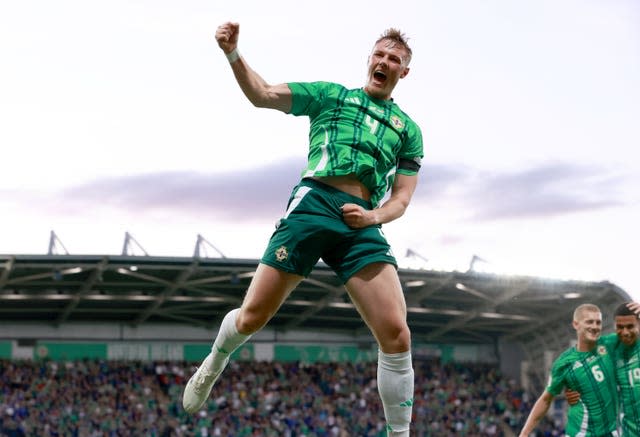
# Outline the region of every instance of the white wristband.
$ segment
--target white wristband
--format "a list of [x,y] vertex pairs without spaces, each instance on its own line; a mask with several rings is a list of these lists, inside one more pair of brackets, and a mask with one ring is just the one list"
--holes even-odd
[[234,50],[229,53],[225,53],[226,58],[227,56],[228,61],[230,64],[235,62],[236,61],[240,58],[240,54],[237,48],[234,49]]

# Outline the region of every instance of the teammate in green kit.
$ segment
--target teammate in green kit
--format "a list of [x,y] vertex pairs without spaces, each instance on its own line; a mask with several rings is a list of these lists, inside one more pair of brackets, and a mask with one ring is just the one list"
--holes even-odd
[[[621,423],[622,437],[640,437],[640,343],[638,339],[640,332],[640,324],[638,320],[638,311],[640,311],[640,304],[633,302],[621,304],[614,313],[615,333],[607,335],[603,339],[614,344],[612,357],[616,371],[616,381],[619,388],[620,404],[622,412],[622,419]],[[568,392],[567,399],[571,405],[570,413],[581,398],[581,394]]]
[[577,344],[563,352],[553,363],[549,382],[544,392],[537,400],[519,436],[528,437],[539,421],[547,412],[554,397],[558,395],[566,388],[580,392],[582,397],[580,404],[572,407],[568,417],[565,433],[570,437],[617,437],[617,389],[615,379],[615,373],[611,357],[613,342],[600,338],[602,326],[602,314],[597,306],[590,304],[582,304],[575,309],[573,317],[573,325],[577,335]]
[[[615,333],[605,336],[604,339],[613,343],[612,361],[615,367],[616,381],[619,388],[620,404],[622,412],[621,428],[623,437],[636,437],[640,435],[640,344],[637,340],[640,333],[640,326],[637,312],[640,307],[639,303],[631,302],[619,305],[614,314]],[[575,400],[581,400],[583,395],[581,391]]]
[[[230,311],[223,320],[210,353],[188,382],[183,395],[183,406],[187,412],[194,413],[205,404],[213,386],[227,364],[230,354],[267,323],[287,297],[312,269],[320,258],[332,268],[343,282],[352,301],[376,339],[379,347],[377,383],[385,414],[388,432],[392,436],[409,436],[413,397],[413,374],[410,331],[406,321],[406,305],[396,269],[396,262],[380,226],[404,215],[416,187],[423,150],[421,131],[414,121],[397,106],[390,96],[398,81],[407,76],[412,53],[404,35],[396,29],[389,29],[376,41],[368,60],[368,73],[364,88],[351,89],[329,82],[269,84],[250,67],[238,51],[239,24],[226,22],[217,28],[216,40],[228,59],[239,86],[252,104],[310,118],[308,162],[298,186],[294,188],[285,213],[270,240],[240,308]],[[388,191],[390,196],[382,202]]]
[[616,348],[614,354],[617,382],[620,389],[620,398],[622,410],[622,437],[635,437],[640,436],[640,343],[638,339],[640,332],[640,326],[636,312],[626,304],[622,304],[615,310],[615,320],[616,336],[620,343]]

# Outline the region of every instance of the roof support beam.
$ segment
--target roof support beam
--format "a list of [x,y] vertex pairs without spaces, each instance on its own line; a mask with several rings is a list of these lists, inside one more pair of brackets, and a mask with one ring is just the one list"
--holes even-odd
[[427,335],[427,339],[433,339],[451,330],[462,326],[486,312],[493,312],[497,306],[519,295],[527,290],[528,282],[519,287],[515,287],[505,292],[496,300],[482,306],[462,317],[455,318],[444,326],[435,330]]
[[4,264],[2,274],[0,274],[0,290],[2,290],[7,283],[7,281],[12,270],[15,262],[15,256],[11,256]]
[[133,321],[133,325],[137,326],[146,320],[170,297],[181,287],[182,287],[187,280],[194,272],[199,264],[198,260],[194,260],[189,266],[180,273],[174,282],[169,284],[150,306],[149,306]]
[[73,311],[77,308],[81,299],[91,291],[96,283],[100,280],[102,273],[108,265],[108,257],[105,256],[95,267],[86,281],[82,285],[79,291],[74,296],[55,321],[55,325],[59,325],[65,322]]

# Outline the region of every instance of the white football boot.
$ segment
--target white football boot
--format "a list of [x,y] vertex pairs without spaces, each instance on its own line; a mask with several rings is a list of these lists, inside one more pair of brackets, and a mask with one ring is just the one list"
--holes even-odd
[[183,407],[186,412],[193,414],[200,410],[210,395],[212,388],[227,365],[229,358],[225,360],[223,365],[218,372],[211,372],[209,369],[211,364],[212,356],[213,355],[209,354],[187,383],[183,395]]

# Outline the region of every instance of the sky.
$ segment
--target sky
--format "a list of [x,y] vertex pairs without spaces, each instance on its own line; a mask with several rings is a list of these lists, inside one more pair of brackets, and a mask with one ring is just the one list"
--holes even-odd
[[0,3],[0,254],[47,254],[52,230],[58,238],[57,253],[121,255],[126,233],[135,238],[129,253],[162,256],[193,256],[197,234],[209,241],[201,253],[259,259],[306,162],[308,119],[253,107],[243,96],[214,37],[216,27],[227,20],[241,23],[239,50],[250,65],[270,83],[324,80],[355,88],[365,85],[367,58],[375,40],[388,27],[398,27],[407,35],[414,54],[409,75],[400,81],[393,95],[396,102],[420,125],[426,145],[417,191],[405,216],[382,227],[402,267],[466,271],[474,255],[484,260],[475,267],[497,273],[612,282],[640,300],[640,276],[637,272],[640,214],[640,3],[635,0],[506,0],[326,1],[312,4],[286,0],[225,2],[196,0],[26,0]]

